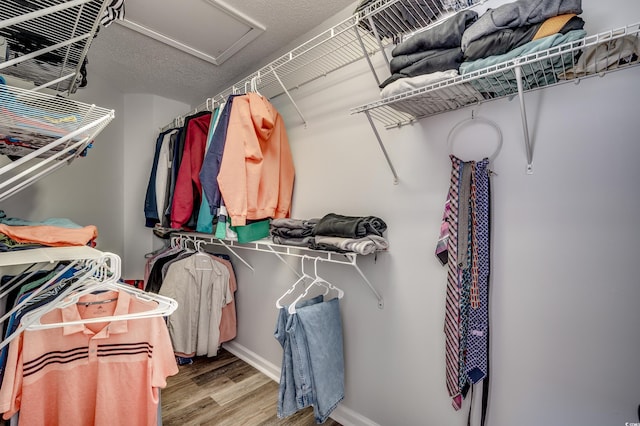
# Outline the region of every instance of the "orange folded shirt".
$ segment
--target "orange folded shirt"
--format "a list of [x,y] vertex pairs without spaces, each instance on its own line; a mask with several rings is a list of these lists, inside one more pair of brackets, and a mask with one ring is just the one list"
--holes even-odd
[[0,232],[6,235],[17,242],[24,243],[38,243],[47,246],[59,247],[60,246],[77,246],[86,245],[98,236],[98,232],[96,226],[90,225],[80,228],[66,228],[47,225],[27,226],[13,226],[0,224]]

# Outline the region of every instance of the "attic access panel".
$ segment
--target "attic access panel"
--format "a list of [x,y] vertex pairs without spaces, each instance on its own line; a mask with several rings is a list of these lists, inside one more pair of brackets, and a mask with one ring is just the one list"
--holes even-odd
[[250,17],[219,0],[131,0],[126,3],[126,15],[124,21],[116,21],[122,25],[215,65],[220,65],[264,32],[265,27]]

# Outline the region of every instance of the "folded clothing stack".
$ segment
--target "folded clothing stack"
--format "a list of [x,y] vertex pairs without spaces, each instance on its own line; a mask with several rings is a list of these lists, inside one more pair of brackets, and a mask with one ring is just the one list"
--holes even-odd
[[323,250],[341,252],[353,252],[364,255],[379,251],[388,249],[388,241],[382,236],[387,228],[386,223],[380,218],[373,216],[357,217],[349,216],[345,216],[333,213],[329,213],[322,218],[317,224],[315,228],[315,236],[311,248],[317,250]]
[[388,249],[388,242],[382,235],[388,227],[383,220],[375,216],[355,217],[330,213],[319,219],[317,218],[303,220],[289,218],[272,220],[270,232],[273,242],[277,244],[305,247],[317,250],[332,251],[343,253],[352,252],[365,255]]
[[[585,38],[584,22],[578,15],[582,13],[581,0],[518,0],[487,11],[479,17],[473,10],[461,11],[440,23],[412,36],[396,46],[391,53],[390,71],[392,75],[380,85],[382,98],[386,98],[504,62]],[[522,68],[526,87],[535,87],[555,83],[559,74],[572,66],[581,51],[577,50]],[[481,96],[481,100],[509,94],[518,89],[515,72],[508,70],[503,73],[491,75],[483,79],[471,81],[471,89]]]
[[461,47],[462,36],[466,29],[477,20],[478,16],[477,12],[470,10],[464,10],[452,16],[440,24],[412,36],[395,47],[391,53],[393,58],[390,62],[390,71],[392,75],[379,85],[381,89],[400,79],[453,70],[457,71],[463,60],[463,53]]
[[320,219],[316,218],[306,220],[302,219],[284,218],[272,220],[270,232],[273,241],[277,244],[296,246],[309,247],[313,240],[313,236],[315,235],[315,227]]
[[[582,13],[581,0],[518,0],[487,11],[472,25],[463,34],[461,45],[464,55],[464,60],[458,71],[462,75],[521,57],[544,51],[566,43],[574,42],[585,37],[584,22],[578,15]],[[522,67],[523,81],[525,88],[533,88],[555,83],[559,73],[571,67],[580,51],[576,50]],[[486,97],[493,97],[507,95],[517,91],[517,78],[514,70],[508,70],[501,73],[491,75],[479,80],[474,80],[470,83]]]

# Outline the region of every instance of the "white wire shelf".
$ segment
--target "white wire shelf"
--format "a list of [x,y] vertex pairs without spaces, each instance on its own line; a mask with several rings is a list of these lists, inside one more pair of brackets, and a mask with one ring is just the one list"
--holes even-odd
[[48,88],[59,93],[74,93],[80,81],[80,71],[87,52],[97,30],[100,18],[106,5],[106,0],[41,0],[37,1],[3,0],[0,5],[0,36],[6,38],[9,51],[9,60],[0,63],[0,74],[10,75],[33,83],[37,90]]
[[73,247],[50,247],[7,252],[0,253],[0,266],[22,265],[26,264],[51,263],[66,260],[100,259],[105,253],[87,246],[75,246]]
[[[379,52],[383,52],[384,60],[389,61],[383,49],[403,37],[440,23],[453,13],[482,3],[487,0],[378,0],[371,2],[340,23],[330,28],[244,78],[212,97],[196,108],[195,112],[210,108],[214,103],[223,101],[231,94],[245,93],[250,90],[253,81],[257,90],[266,97],[271,98],[284,94],[290,99],[304,122],[307,122],[288,91],[311,82],[341,68],[365,58],[368,62],[373,75],[379,85],[380,81],[369,58]],[[163,129],[174,126],[193,112],[175,120]]]
[[[547,50],[520,57],[463,75],[452,78],[351,109],[352,114],[365,113],[388,129],[402,126],[433,115],[492,100],[518,95],[518,79],[523,87],[523,93],[573,81],[577,83],[584,78],[603,75],[608,72],[629,68],[639,64],[638,57],[628,62],[620,56],[610,58],[608,61],[595,62],[593,66],[584,71],[573,73],[580,55],[586,48],[609,44],[624,36],[640,37],[639,25],[637,23],[553,47]],[[516,73],[518,67],[522,73],[535,73],[540,78],[517,78]]]
[[77,158],[86,155],[92,141],[114,117],[114,111],[60,97],[8,86],[0,84],[0,154],[5,155],[13,161],[0,167],[0,202]]
[[402,36],[441,22],[453,12],[468,8],[485,0],[472,0],[468,1],[452,0],[443,2],[439,0],[379,0],[373,1],[350,17],[306,42],[236,83],[214,97],[214,99],[224,98],[235,92],[244,92],[254,76],[259,79],[258,89],[267,96],[272,97],[283,93],[282,85],[288,89],[303,85],[338,69],[378,52]]
[[378,301],[378,307],[382,309],[384,305],[383,298],[364,274],[357,264],[357,259],[360,255],[352,252],[342,253],[329,251],[315,250],[309,248],[298,246],[291,246],[276,244],[268,239],[264,239],[248,243],[242,243],[232,240],[221,240],[210,234],[187,232],[177,232],[172,234],[172,238],[177,237],[191,242],[197,247],[196,243],[223,247],[226,249],[246,266],[253,271],[253,267],[234,249],[243,249],[272,254],[279,258],[282,262],[298,276],[301,275],[285,261],[283,256],[302,258],[307,258],[324,262],[334,263],[348,265],[354,268],[359,274]]

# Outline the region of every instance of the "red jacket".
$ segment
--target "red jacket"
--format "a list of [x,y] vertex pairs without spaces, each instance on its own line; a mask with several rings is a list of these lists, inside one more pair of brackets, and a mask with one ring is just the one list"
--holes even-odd
[[203,162],[206,149],[206,144],[211,118],[211,114],[204,114],[188,121],[186,132],[182,159],[179,168],[173,198],[171,209],[171,227],[177,229],[183,228],[189,221],[195,207],[199,209],[202,190],[199,175]]

